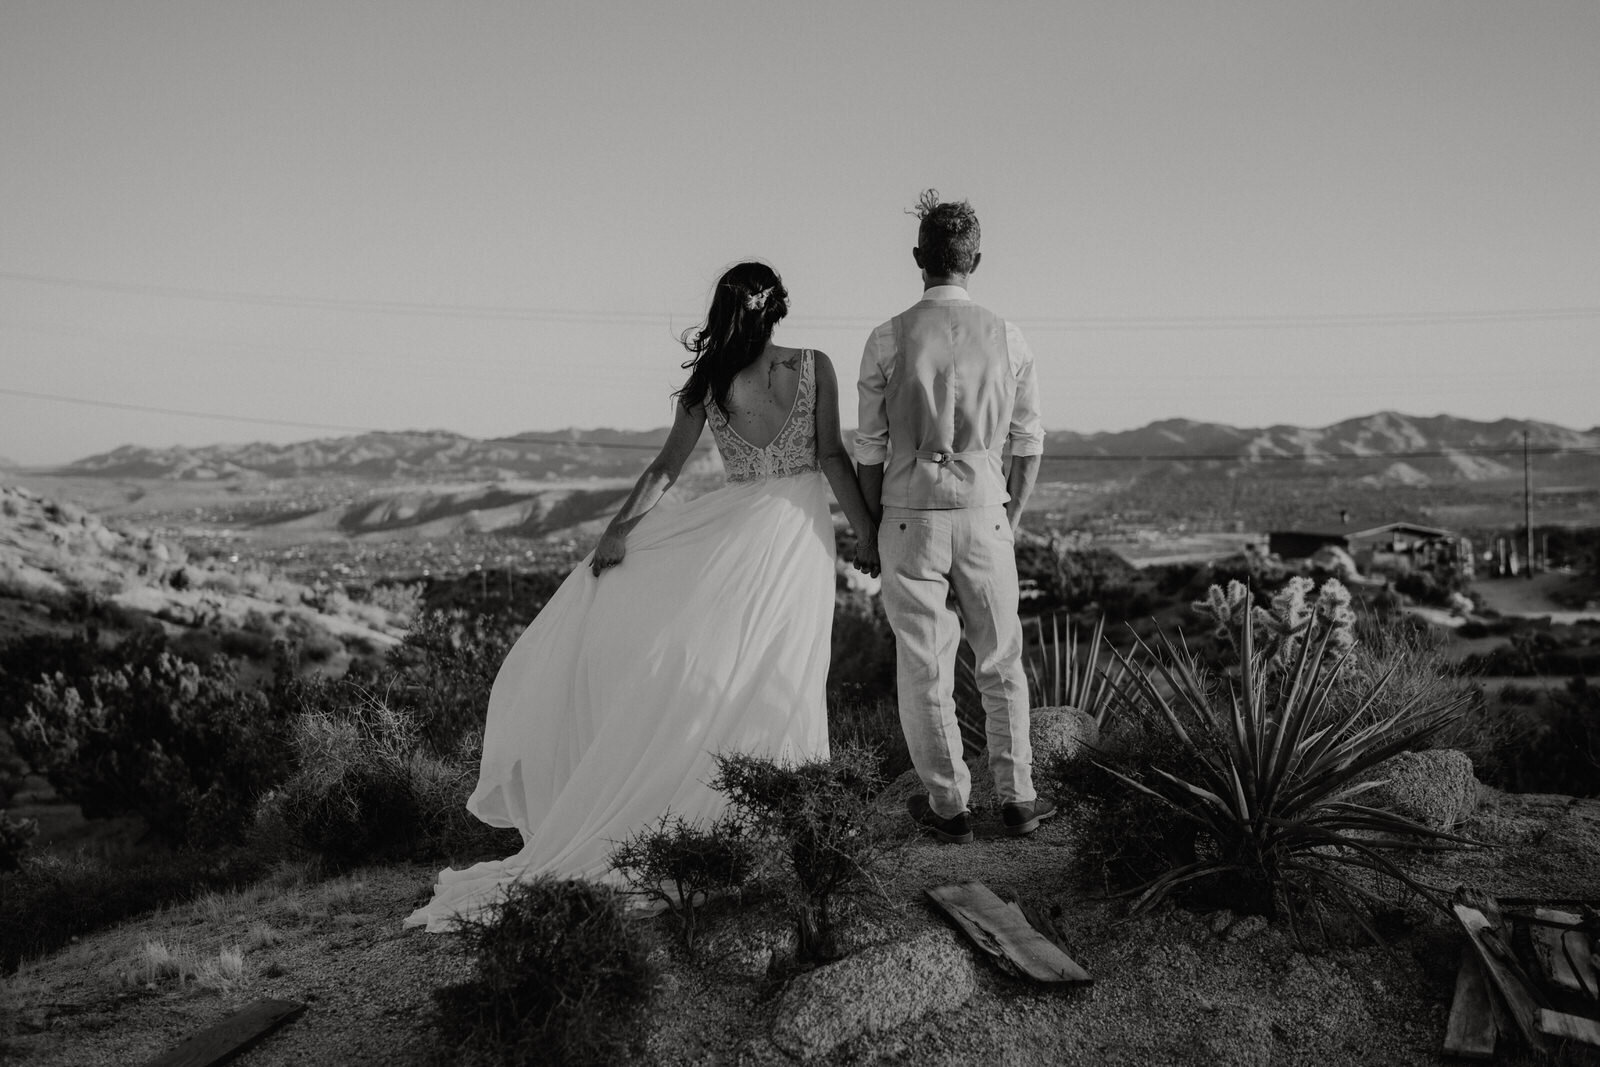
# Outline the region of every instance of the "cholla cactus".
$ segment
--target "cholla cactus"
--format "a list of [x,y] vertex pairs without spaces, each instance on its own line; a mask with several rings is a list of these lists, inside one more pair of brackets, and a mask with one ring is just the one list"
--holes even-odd
[[1206,599],[1193,602],[1192,609],[1214,624],[1215,636],[1226,639],[1237,655],[1241,654],[1243,619],[1249,617],[1256,646],[1271,667],[1282,669],[1293,665],[1307,639],[1319,640],[1323,631],[1329,632],[1328,656],[1340,656],[1355,645],[1350,592],[1336,579],[1327,580],[1313,598],[1308,599],[1316,585],[1309,577],[1293,576],[1272,599],[1270,608],[1253,605],[1253,597],[1243,583],[1231,580],[1225,590],[1214,584],[1208,590]]
[[1232,641],[1246,611],[1250,595],[1245,584],[1236,580],[1228,581],[1226,591],[1215,583],[1209,587],[1206,598],[1191,603],[1192,610],[1214,623],[1214,636]]

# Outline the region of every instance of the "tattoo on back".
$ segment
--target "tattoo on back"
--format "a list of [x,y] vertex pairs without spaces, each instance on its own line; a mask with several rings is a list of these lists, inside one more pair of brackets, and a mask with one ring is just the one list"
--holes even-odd
[[773,371],[776,366],[782,366],[792,370],[798,371],[800,355],[798,352],[785,360],[774,360],[769,363],[767,370],[767,389],[771,390],[773,383]]

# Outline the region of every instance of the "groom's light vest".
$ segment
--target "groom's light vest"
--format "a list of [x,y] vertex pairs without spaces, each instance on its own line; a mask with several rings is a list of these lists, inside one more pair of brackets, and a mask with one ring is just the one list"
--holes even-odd
[[891,372],[883,395],[891,448],[885,470],[882,503],[888,506],[928,509],[979,507],[1007,502],[1001,452],[1007,440],[1017,387],[1008,352],[1005,319],[967,300],[924,300],[891,320],[894,351]]

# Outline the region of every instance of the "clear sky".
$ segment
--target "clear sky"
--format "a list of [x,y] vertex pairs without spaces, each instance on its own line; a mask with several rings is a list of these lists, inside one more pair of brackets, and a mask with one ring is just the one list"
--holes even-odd
[[[784,274],[794,309],[777,340],[831,352],[848,387],[869,327],[916,299],[915,219],[903,213],[925,185],[972,201],[981,215],[985,257],[973,295],[1023,326],[1038,356],[1047,427],[1114,431],[1173,415],[1245,425],[1319,425],[1379,410],[1543,419],[1585,429],[1600,423],[1600,4],[1590,0],[1089,3],[379,2],[162,3],[151,0],[0,0],[0,389],[290,422],[385,428],[444,428],[481,436],[568,427],[665,425],[683,354],[671,336],[694,322],[719,271],[741,257],[764,257]],[[27,464],[59,462],[125,443],[156,445],[318,436],[316,429],[107,409],[0,393],[0,455]]]

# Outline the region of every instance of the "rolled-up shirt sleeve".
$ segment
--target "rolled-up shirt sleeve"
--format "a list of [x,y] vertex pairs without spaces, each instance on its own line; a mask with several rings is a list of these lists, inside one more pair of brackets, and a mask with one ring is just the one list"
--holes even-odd
[[1007,322],[1006,331],[1007,345],[1016,382],[1016,391],[1008,437],[1012,456],[1043,455],[1045,436],[1039,407],[1038,386],[1034,356],[1019,328]]
[[882,326],[868,337],[863,354],[858,382],[858,423],[855,439],[855,459],[862,465],[885,464],[888,454],[889,431],[885,405],[885,391],[887,383],[887,373],[882,360]]

